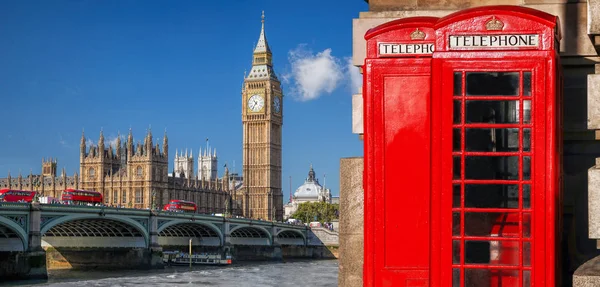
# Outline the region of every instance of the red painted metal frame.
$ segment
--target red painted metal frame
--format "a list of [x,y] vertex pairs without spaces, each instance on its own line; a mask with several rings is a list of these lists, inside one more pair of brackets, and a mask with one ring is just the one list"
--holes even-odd
[[[386,232],[404,232],[388,220],[392,217],[400,221],[413,220],[416,215],[410,216],[417,208],[417,202],[411,207],[401,203],[411,191],[410,186],[403,186],[396,190],[389,190],[392,186],[383,186],[385,181],[410,184],[421,184],[417,189],[423,191],[423,196],[428,197],[429,174],[423,174],[420,182],[416,182],[400,173],[386,177],[386,172],[393,171],[393,167],[385,168],[386,151],[388,157],[396,159],[401,155],[387,148],[388,144],[392,146],[400,144],[399,139],[386,143],[387,139],[413,132],[417,145],[423,146],[418,152],[413,149],[419,146],[412,145],[413,150],[403,150],[407,156],[402,160],[410,163],[413,159],[422,164],[417,167],[399,164],[395,165],[397,171],[405,167],[404,173],[412,168],[429,169],[429,160],[414,158],[429,152],[430,133],[429,120],[431,55],[402,55],[398,58],[378,59],[378,42],[433,43],[434,37],[433,24],[439,19],[432,17],[416,17],[393,21],[368,31],[365,37],[367,41],[367,58],[364,65],[365,73],[364,81],[365,166],[364,178],[365,198],[365,230],[364,245],[365,251],[363,281],[365,286],[394,286],[394,282],[412,280],[415,286],[428,286],[430,257],[418,252],[429,253],[429,240],[417,237],[403,237],[401,233],[396,233],[396,238],[386,238]],[[421,83],[419,92],[412,88],[415,98],[411,110],[402,108],[399,101],[410,101],[410,99],[384,95],[386,77],[390,81],[408,81],[409,85],[414,84],[414,80]],[[422,258],[413,266],[406,266],[407,261],[385,263],[394,259],[385,252],[386,240],[399,245],[395,250],[403,254],[395,258]],[[420,215],[424,221],[418,231],[427,237],[430,231],[427,221],[430,215],[427,198],[422,198],[425,205]],[[402,127],[396,125],[394,134],[384,134],[387,128],[396,121],[400,122],[406,120],[412,122]],[[413,40],[410,36],[417,28],[425,34],[425,38],[421,40]],[[385,111],[385,107],[390,108],[397,107],[397,111]],[[397,209],[392,209],[394,204],[402,205]],[[404,141],[405,145],[411,146],[411,141]],[[420,198],[412,197],[416,202]],[[395,100],[397,104],[389,104]]]
[[[523,129],[519,131],[519,151],[494,154],[519,156],[519,170],[523,170],[522,155],[531,156],[531,179],[525,182],[520,171],[518,181],[483,181],[487,183],[531,183],[531,208],[524,210],[522,184],[519,188],[519,208],[509,210],[519,215],[516,242],[530,242],[532,251],[531,266],[523,266],[523,245],[519,245],[519,265],[510,267],[496,266],[500,269],[510,269],[531,272],[531,286],[553,286],[558,282],[560,266],[559,241],[560,237],[562,190],[562,77],[558,54],[559,22],[557,17],[532,9],[514,6],[487,6],[460,11],[440,19],[429,17],[406,18],[387,23],[366,32],[367,54],[364,67],[364,128],[365,249],[363,281],[365,286],[452,286],[452,266],[464,267],[452,262],[453,126],[464,130],[465,124],[453,124],[453,72],[479,71],[532,73],[532,122],[526,126],[531,128],[531,145],[529,153],[522,150]],[[525,34],[540,34],[539,48],[516,48],[500,50],[450,50],[448,44],[449,35],[500,34]],[[432,61],[427,55],[404,55],[400,58],[383,58],[378,55],[378,42],[409,42],[409,34],[417,28],[426,32],[425,42],[435,40],[435,50]],[[464,211],[508,211],[504,209],[477,209],[464,207],[464,189],[461,189],[461,208],[453,208],[462,213],[461,222],[464,226]],[[486,31],[485,24],[492,16],[500,19],[505,25],[501,31]],[[531,215],[531,237],[523,239],[523,212]],[[524,97],[485,97],[486,101],[503,99],[518,100],[522,112]],[[394,90],[394,84],[406,84],[402,77],[415,77],[415,82]],[[519,124],[495,124],[494,128],[509,127],[524,127],[522,116]],[[423,83],[430,74],[430,90],[423,88]],[[417,104],[406,95],[410,95],[425,103]],[[491,265],[468,265],[474,268],[489,268]],[[400,112],[408,113],[412,118],[399,117]],[[465,238],[463,225],[461,236],[453,236],[459,240]],[[474,127],[486,128],[486,124],[469,124]],[[470,151],[468,155],[490,155]],[[464,170],[462,179],[453,181],[465,184]],[[428,224],[428,233],[419,225]],[[463,101],[462,112],[464,117],[466,97]],[[488,237],[469,237],[473,239],[492,239]],[[386,245],[389,241],[402,246]],[[386,81],[392,81],[392,88],[386,85]],[[464,150],[454,155],[467,155]],[[431,30],[435,30],[435,37],[431,37]],[[492,238],[497,241],[506,238]],[[394,93],[386,93],[387,88]]]

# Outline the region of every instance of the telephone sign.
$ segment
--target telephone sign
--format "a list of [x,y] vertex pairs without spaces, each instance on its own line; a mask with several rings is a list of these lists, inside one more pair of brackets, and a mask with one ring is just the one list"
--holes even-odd
[[416,17],[391,21],[368,31],[363,91],[365,115],[365,231],[364,286],[416,286],[505,287],[554,286],[558,280],[562,185],[562,76],[558,57],[559,22],[557,17],[529,8],[514,6],[487,6],[460,11],[442,18]]

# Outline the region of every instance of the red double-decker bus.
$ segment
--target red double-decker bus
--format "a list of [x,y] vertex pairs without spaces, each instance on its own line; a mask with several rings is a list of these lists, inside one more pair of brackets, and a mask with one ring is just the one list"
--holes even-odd
[[19,190],[5,189],[0,189],[0,202],[25,202],[29,203],[32,202],[36,192],[34,191]]
[[96,191],[83,190],[69,189],[65,189],[62,194],[61,199],[62,202],[68,204],[101,204],[103,201],[103,197],[101,193]]
[[193,202],[182,200],[171,200],[170,202],[163,207],[163,211],[182,212],[190,212],[195,213],[197,210],[197,205]]

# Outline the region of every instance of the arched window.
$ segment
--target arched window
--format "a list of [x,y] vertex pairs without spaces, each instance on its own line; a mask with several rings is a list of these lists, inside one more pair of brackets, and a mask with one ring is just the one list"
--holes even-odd
[[141,167],[137,167],[136,174],[138,176],[142,176],[143,174],[143,168]]
[[95,170],[94,168],[90,168],[88,172],[90,178],[91,177],[95,177]]

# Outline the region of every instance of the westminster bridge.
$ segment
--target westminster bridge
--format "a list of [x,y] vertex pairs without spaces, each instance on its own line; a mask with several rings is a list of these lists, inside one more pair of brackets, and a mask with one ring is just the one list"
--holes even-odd
[[230,255],[235,260],[279,259],[283,257],[315,257],[319,251],[318,240],[306,226],[302,226],[241,218],[230,218],[198,214],[165,212],[151,210],[71,205],[28,203],[0,203],[0,277],[27,278],[47,277],[47,269],[80,269],[91,268],[122,269],[163,268],[162,250],[188,251],[190,240],[194,252],[206,252]]

